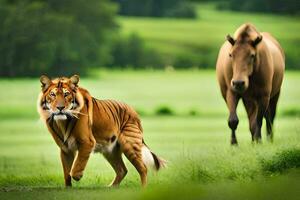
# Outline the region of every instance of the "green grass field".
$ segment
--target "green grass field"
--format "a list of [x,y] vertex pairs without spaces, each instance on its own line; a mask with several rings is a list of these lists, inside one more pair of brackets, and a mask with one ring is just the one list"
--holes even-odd
[[[80,182],[74,184],[73,189],[63,189],[64,184],[58,149],[36,113],[36,99],[40,89],[39,79],[0,80],[0,89],[3,93],[0,97],[0,199],[31,199],[35,198],[46,199],[86,199],[90,198],[109,199],[230,199],[291,199],[299,197],[300,175],[300,132],[299,103],[300,95],[298,85],[300,81],[300,73],[288,71],[286,74],[278,109],[278,116],[275,122],[275,140],[273,144],[266,142],[265,133],[261,145],[252,145],[244,108],[240,103],[238,111],[240,118],[237,136],[239,143],[239,147],[233,147],[229,146],[230,132],[227,126],[227,111],[218,88],[214,71],[175,71],[171,72],[157,71],[101,71],[92,78],[81,80],[80,85],[88,89],[94,97],[105,99],[110,98],[126,102],[144,113],[141,117],[144,128],[144,136],[147,143],[154,152],[169,161],[167,168],[157,174],[149,173],[149,186],[145,189],[141,189],[138,174],[129,162],[125,159],[129,172],[119,189],[108,189],[104,187],[111,181],[114,176],[113,170],[100,154],[93,154],[90,159],[83,178]],[[168,106],[176,113],[172,116],[156,116],[153,110],[162,105]],[[189,115],[190,110],[196,111],[197,115],[193,116]]]
[[195,64],[200,64],[200,67],[213,67],[219,48],[224,41],[227,34],[233,35],[234,31],[242,24],[247,22],[251,22],[257,27],[259,31],[270,32],[279,40],[286,52],[288,68],[299,68],[298,56],[300,52],[299,44],[300,40],[300,35],[298,34],[300,30],[300,22],[299,17],[293,16],[283,16],[268,14],[245,13],[215,10],[215,4],[206,3],[197,5],[198,18],[194,20],[180,19],[163,19],[149,18],[121,17],[119,20],[123,34],[129,34],[133,32],[137,33],[146,40],[146,45],[154,49],[164,55],[165,59],[171,61],[176,57],[185,57],[188,59],[195,60]]

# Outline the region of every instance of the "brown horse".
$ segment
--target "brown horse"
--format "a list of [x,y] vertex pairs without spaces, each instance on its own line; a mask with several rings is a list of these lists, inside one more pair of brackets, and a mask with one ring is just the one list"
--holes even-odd
[[231,144],[237,144],[235,132],[239,122],[236,112],[236,108],[240,98],[243,102],[248,116],[250,129],[253,141],[261,142],[261,129],[263,118],[265,118],[267,127],[267,135],[269,140],[273,141],[273,133],[272,128],[284,73],[285,63],[285,58],[283,50],[277,40],[268,33],[265,32],[259,33],[253,25],[247,23],[239,27],[236,31],[233,37],[227,35],[227,40],[220,49],[216,66],[217,78],[220,86],[221,92],[229,110],[229,114],[228,125],[232,131],[231,140]]

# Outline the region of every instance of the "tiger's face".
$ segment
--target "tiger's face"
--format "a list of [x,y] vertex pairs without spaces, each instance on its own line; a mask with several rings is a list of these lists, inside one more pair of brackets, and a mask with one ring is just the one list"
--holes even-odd
[[75,75],[69,78],[64,77],[58,78],[52,80],[46,76],[40,76],[40,81],[42,84],[42,89],[40,103],[40,107],[43,113],[47,115],[46,118],[48,119],[50,118],[56,120],[65,120],[69,117],[77,117],[77,109],[79,105],[78,101],[77,88],[78,88],[79,76]]

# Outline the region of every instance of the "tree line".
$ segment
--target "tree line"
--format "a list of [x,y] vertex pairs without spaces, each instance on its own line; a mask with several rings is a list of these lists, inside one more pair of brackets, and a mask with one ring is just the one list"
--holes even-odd
[[190,0],[185,0],[112,0],[120,5],[119,13],[120,15],[139,16],[161,17],[184,18],[195,18],[196,16],[196,12],[194,7]]
[[[134,33],[128,36],[120,35],[120,28],[116,20],[117,14],[126,15],[161,17],[195,17],[194,2],[203,0],[154,0],[30,0],[0,0],[0,76],[5,77],[28,76],[38,76],[43,73],[53,76],[64,74],[69,75],[75,73],[86,75],[90,68],[104,66],[108,67],[135,68],[161,68],[169,65],[186,68],[194,66],[212,66],[213,61],[205,57],[196,58],[192,55],[182,55],[175,58],[173,63],[169,63],[157,49],[148,48],[140,37]],[[252,11],[270,9],[275,12],[282,12],[299,13],[299,3],[295,0],[248,0],[242,1],[230,0],[226,3],[218,2],[219,8]],[[202,49],[207,53],[208,49]]]
[[[122,6],[124,2],[119,1],[101,0],[89,0],[88,2],[84,0],[0,0],[0,76],[5,77],[28,76],[37,76],[44,73],[54,76],[62,74],[68,75],[73,73],[86,74],[90,68],[102,66],[115,67],[162,67],[163,63],[162,59],[156,51],[146,48],[142,39],[137,34],[132,34],[126,37],[120,35],[119,26],[116,21],[117,14],[123,12]],[[160,1],[154,0],[136,1],[132,0],[131,3],[136,3],[139,7],[137,10],[145,11],[145,5],[151,5],[151,11],[145,13],[159,17],[169,16],[178,17],[178,16],[185,17],[182,7],[190,9],[190,5],[179,2],[185,2],[185,0],[164,0]]]
[[197,2],[216,2],[218,6],[219,9],[227,9],[237,11],[255,12],[268,13],[288,14],[289,15],[299,15],[300,13],[300,1],[298,0],[226,0],[228,1],[220,0],[192,0],[190,1]]

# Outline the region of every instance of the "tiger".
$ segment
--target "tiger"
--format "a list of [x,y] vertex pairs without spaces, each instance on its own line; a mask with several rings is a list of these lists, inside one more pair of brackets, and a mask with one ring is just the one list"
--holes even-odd
[[102,153],[106,160],[109,162],[115,173],[115,177],[108,186],[118,186],[127,174],[127,169],[122,158],[123,153],[136,169],[139,174],[142,187],[147,185],[147,172],[150,167],[157,171],[166,166],[166,161],[153,153],[145,143],[143,137],[143,130],[139,116],[135,110],[129,105],[113,100],[100,100],[92,97],[88,91],[78,85],[80,79],[78,75],[74,75],[70,77],[62,77],[51,79],[45,75],[40,76],[41,87],[41,91],[38,98],[38,112],[41,118],[45,123],[49,131],[60,150],[60,156],[64,175],[65,187],[72,187],[72,180],[79,181],[82,177],[91,153],[96,152]]

